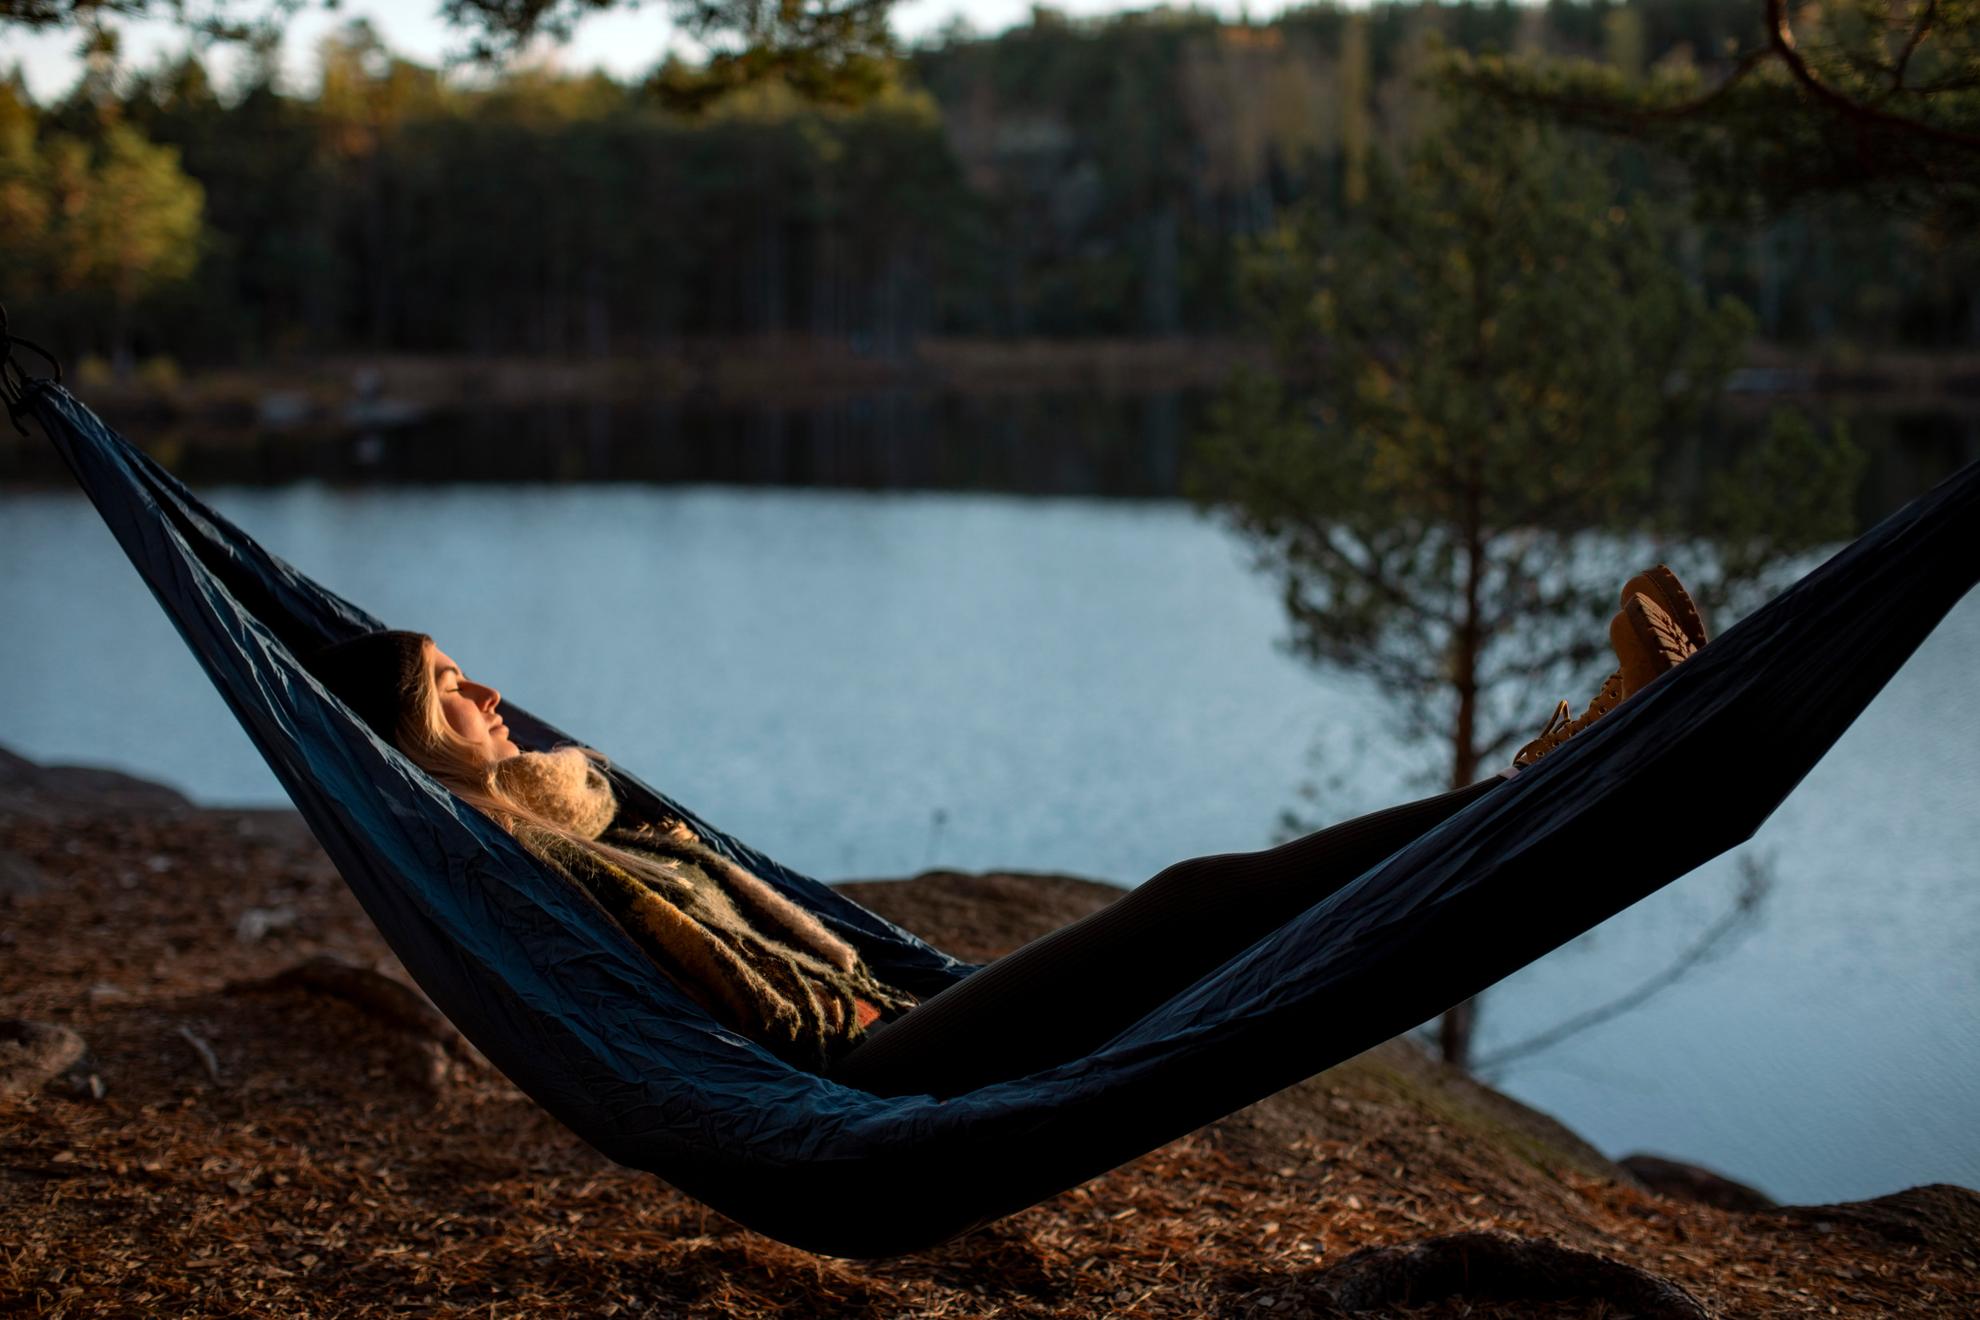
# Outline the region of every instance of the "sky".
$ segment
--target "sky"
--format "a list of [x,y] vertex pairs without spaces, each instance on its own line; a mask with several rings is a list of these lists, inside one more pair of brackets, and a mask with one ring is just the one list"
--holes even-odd
[[[461,49],[465,42],[438,18],[438,0],[345,0],[334,13],[313,7],[289,24],[284,66],[299,87],[309,85],[313,49],[324,34],[355,17],[369,18],[392,50],[422,63],[436,64]],[[623,79],[641,75],[658,63],[674,36],[665,3],[650,2],[606,11],[581,21],[573,40],[555,56],[560,66],[578,71],[598,66]],[[21,65],[34,98],[44,101],[61,94],[75,81],[79,67],[75,32],[30,34],[10,28],[0,29],[0,72]],[[898,0],[892,19],[897,36],[910,42],[937,33],[960,17],[976,32],[992,33],[1025,21],[1033,8],[1030,0]],[[184,31],[165,22],[123,24],[125,62],[140,67],[156,62],[158,55],[183,51],[188,40]],[[1053,8],[1081,17],[1155,7],[1153,0],[1054,0]],[[1242,0],[1194,0],[1194,6],[1236,16],[1243,10]],[[224,87],[228,59],[224,53],[209,62]],[[1276,7],[1267,2],[1251,9],[1261,15]]]

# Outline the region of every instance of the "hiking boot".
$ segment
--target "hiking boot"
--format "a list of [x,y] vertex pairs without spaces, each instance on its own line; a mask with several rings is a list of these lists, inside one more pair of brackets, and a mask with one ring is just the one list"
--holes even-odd
[[[1571,717],[1568,702],[1561,701],[1541,734],[1522,748],[1513,760],[1516,767],[1527,767],[1592,724],[1651,681],[1697,651],[1690,635],[1649,593],[1638,591],[1625,594],[1623,608],[1611,619],[1610,636],[1619,664],[1580,717]],[[1687,606],[1690,599],[1665,568],[1669,584]],[[1689,617],[1697,620],[1695,607]]]
[[1622,672],[1610,675],[1581,717],[1571,717],[1568,701],[1560,701],[1548,723],[1537,737],[1521,748],[1514,758],[1514,765],[1521,768],[1530,765],[1615,708],[1624,697]]
[[1611,641],[1619,659],[1622,696],[1626,698],[1695,653],[1697,648],[1688,632],[1648,594],[1638,592],[1629,596],[1611,624]]
[[1707,640],[1705,625],[1698,607],[1670,568],[1660,563],[1631,578],[1622,588],[1618,606],[1626,605],[1632,595],[1643,594],[1655,602],[1682,631],[1694,650],[1703,647]]

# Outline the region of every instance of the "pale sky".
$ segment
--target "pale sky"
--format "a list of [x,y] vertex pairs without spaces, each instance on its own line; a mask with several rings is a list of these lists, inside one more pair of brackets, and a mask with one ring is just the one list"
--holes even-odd
[[[334,13],[312,7],[290,24],[284,64],[296,86],[310,85],[313,47],[324,34],[355,17],[369,18],[393,51],[423,63],[436,64],[465,44],[438,16],[438,0],[345,0]],[[658,63],[673,37],[665,3],[645,3],[606,11],[581,21],[572,40],[555,57],[562,66],[573,69],[602,67],[621,79],[641,75]],[[0,72],[21,64],[34,98],[45,102],[73,85],[79,68],[76,33],[27,34],[11,26],[0,30]],[[898,0],[893,19],[895,33],[907,42],[935,33],[960,14],[976,32],[992,33],[1025,21],[1031,13],[1031,0]],[[123,24],[125,62],[139,68],[156,62],[159,54],[184,50],[188,35],[167,23]],[[1058,0],[1052,7],[1077,17],[1157,7],[1149,0]],[[1194,0],[1194,6],[1236,17],[1244,10],[1243,0]],[[223,87],[229,66],[224,50],[208,63]],[[1267,0],[1251,10],[1260,17],[1284,7]]]

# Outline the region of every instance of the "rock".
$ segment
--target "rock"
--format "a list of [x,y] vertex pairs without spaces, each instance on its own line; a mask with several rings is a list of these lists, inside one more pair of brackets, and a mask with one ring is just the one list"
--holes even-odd
[[1845,1224],[1903,1246],[1923,1246],[1980,1261],[1980,1191],[1952,1184],[1928,1184],[1865,1201],[1831,1205],[1783,1207],[1773,1212],[1782,1217],[1814,1224],[1819,1230]]
[[1675,1199],[1690,1201],[1737,1213],[1753,1213],[1774,1208],[1777,1203],[1758,1190],[1707,1168],[1639,1152],[1623,1158],[1618,1162],[1652,1192]]
[[66,766],[43,766],[0,747],[0,814],[48,820],[78,814],[101,814],[107,812],[181,812],[193,806],[183,795],[168,787],[113,770]]
[[301,913],[292,905],[279,905],[271,908],[250,908],[243,913],[236,924],[235,935],[238,942],[250,944],[258,942],[270,934],[288,930],[297,924]]
[[0,1019],[0,1096],[28,1095],[56,1081],[73,1096],[101,1099],[105,1089],[95,1073],[85,1040],[71,1029],[18,1019]]
[[1318,1275],[1316,1281],[1341,1311],[1394,1313],[1450,1298],[1535,1304],[1585,1298],[1598,1303],[1602,1314],[1635,1316],[1648,1320],[1706,1320],[1711,1313],[1689,1292],[1672,1280],[1623,1262],[1541,1238],[1522,1238],[1499,1232],[1465,1232],[1359,1251]]

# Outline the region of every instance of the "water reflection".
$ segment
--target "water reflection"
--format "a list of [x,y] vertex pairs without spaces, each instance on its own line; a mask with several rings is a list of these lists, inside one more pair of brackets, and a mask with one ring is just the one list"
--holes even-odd
[[[366,426],[188,425],[162,418],[111,418],[179,475],[196,484],[278,485],[305,479],[337,484],[611,482],[1173,498],[1184,494],[1188,441],[1205,420],[1214,395],[1200,390],[1124,393],[1022,390],[978,395],[896,388],[808,404],[740,404],[682,398],[510,405],[422,413],[387,410]],[[1812,399],[1794,404],[1819,424],[1842,420],[1869,457],[1858,508],[1865,527],[1980,455],[1980,409],[1915,408],[1893,401]],[[1732,440],[1764,427],[1769,401],[1734,396],[1672,455],[1663,470],[1693,481]],[[62,483],[66,478],[51,451],[37,441],[0,446],[0,480]]]
[[[548,403],[434,412],[387,427],[240,427],[231,433],[145,419],[111,419],[190,482],[205,484],[280,484],[308,479],[347,483],[638,481],[656,483],[1165,497],[1180,493],[1185,437],[1207,403],[1206,396],[1175,393],[1112,396],[1087,392],[966,395],[890,390],[809,406],[736,406],[667,398],[635,402]],[[62,476],[51,454],[0,448],[0,478],[51,480]]]

